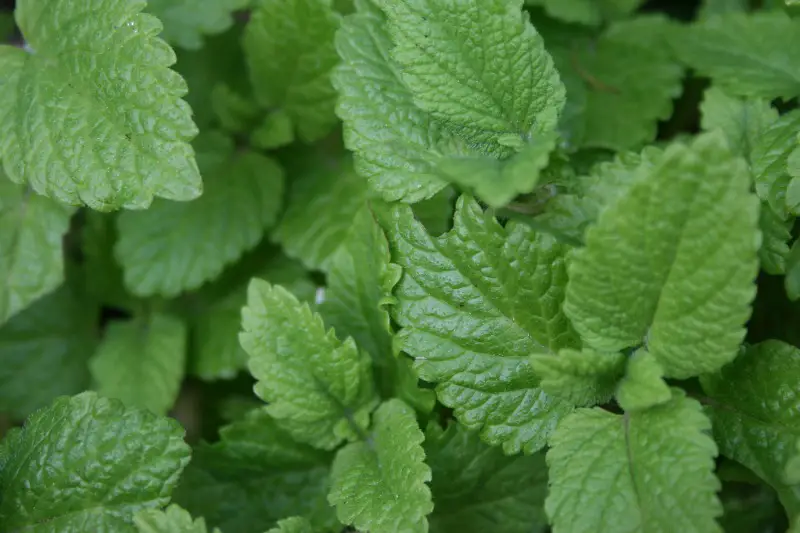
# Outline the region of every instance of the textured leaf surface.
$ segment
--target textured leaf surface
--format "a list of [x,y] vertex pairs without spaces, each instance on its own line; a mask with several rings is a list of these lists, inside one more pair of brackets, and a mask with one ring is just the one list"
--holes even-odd
[[702,75],[708,76],[720,87],[734,95],[789,99],[800,94],[800,56],[795,52],[800,46],[800,23],[781,11],[771,11],[750,14],[734,13],[709,17],[683,32],[680,38],[675,40],[675,46],[682,60]]
[[122,213],[118,219],[119,239],[114,253],[124,268],[126,286],[139,296],[163,295],[169,297],[199,286],[220,274],[224,267],[238,259],[246,251],[256,246],[266,232],[277,220],[282,201],[284,176],[281,168],[269,158],[254,152],[234,153],[233,140],[216,133],[198,139],[198,158],[205,180],[205,193],[197,201],[180,203],[160,200],[148,210]]
[[584,33],[575,34],[573,26],[543,28],[548,49],[552,53],[567,89],[568,99],[561,130],[572,147],[585,146],[619,150],[638,149],[646,143],[655,140],[659,121],[668,118],[672,112],[674,99],[681,95],[683,70],[672,57],[668,49],[672,27],[667,18],[648,16],[613,24],[598,37]]
[[[286,210],[272,236],[274,240],[282,245],[287,255],[303,262],[308,268],[325,270],[330,257],[346,237],[355,216],[366,200],[366,183],[353,169],[351,161],[346,158],[332,162],[321,153],[306,154],[308,161],[297,169],[289,168],[287,174],[292,176]],[[309,218],[309,213],[314,213],[313,218]]]
[[368,441],[349,444],[337,453],[332,466],[329,502],[336,507],[337,515],[342,522],[373,533],[425,533],[428,529],[427,516],[433,509],[430,488],[425,484],[431,480],[431,469],[424,463],[425,453],[421,445],[425,437],[417,424],[414,411],[400,400],[393,399],[382,404],[374,413],[372,430]]
[[743,161],[733,158],[721,134],[710,134],[699,137],[691,146],[673,145],[667,150],[658,165],[641,173],[623,197],[601,214],[598,223],[587,231],[586,247],[578,251],[570,268],[570,283],[566,294],[565,310],[583,339],[590,347],[602,351],[617,351],[646,344],[649,351],[664,368],[665,376],[684,378],[715,370],[734,358],[745,333],[744,324],[750,315],[760,238],[758,230],[758,200],[750,191],[749,175]]
[[334,531],[338,523],[333,510],[326,501],[330,455],[295,441],[261,408],[250,412],[245,418],[221,429],[219,443],[199,445],[175,493],[175,501],[196,516],[204,516],[209,526],[219,527],[224,533],[250,533],[269,530],[279,520],[288,516],[303,516],[308,518],[317,531]]
[[233,25],[234,21],[232,14],[235,10],[242,9],[248,6],[251,0],[148,0],[147,9],[159,18],[164,26],[161,37],[170,43],[189,49],[199,49],[203,44],[203,35],[222,33]]
[[23,419],[35,410],[46,406],[58,396],[77,393],[87,389],[89,382],[88,359],[93,353],[96,343],[96,326],[100,311],[93,304],[82,299],[68,287],[64,286],[38,301],[0,327],[0,411],[9,413],[16,418]]
[[324,449],[333,449],[344,440],[353,438],[368,425],[370,413],[377,403],[372,378],[369,357],[358,349],[350,337],[342,343],[332,330],[326,330],[321,318],[282,287],[270,285],[267,281],[254,279],[248,288],[248,305],[243,309],[240,342],[248,354],[250,371],[258,382],[255,386],[255,393],[270,404],[265,409],[296,439]]
[[[158,417],[144,410],[126,408],[118,401],[99,398],[95,393],[84,393],[73,397],[63,397],[31,416],[23,428],[13,430],[5,437],[0,480],[3,498],[0,504],[0,527],[7,532],[23,531],[33,533],[122,533],[135,532],[132,522],[132,515],[141,509],[161,507],[166,504],[182,470],[189,460],[190,449],[183,441],[183,430],[175,420]],[[79,472],[81,482],[75,481]]]
[[400,78],[400,69],[389,57],[393,45],[385,27],[385,16],[368,0],[357,0],[357,13],[347,16],[336,36],[336,48],[342,61],[333,74],[332,81],[339,94],[337,113],[344,123],[344,137],[346,146],[355,153],[355,169],[369,181],[370,187],[388,201],[400,200],[411,203],[430,197],[445,187],[446,183],[435,169],[437,162],[445,155],[461,151],[450,133],[414,104],[412,95]]
[[[134,517],[134,523],[139,533],[207,533],[207,529],[203,518],[199,518],[194,520],[188,512],[177,505],[173,504],[168,507],[164,510],[150,509],[139,511]],[[218,533],[217,529],[214,533]]]
[[672,395],[669,387],[663,380],[663,371],[659,363],[652,355],[645,351],[639,351],[628,359],[626,373],[617,390],[616,398],[621,408],[627,412],[639,411],[668,402]]
[[64,264],[62,246],[62,238],[67,231],[73,210],[50,199],[36,194],[24,187],[13,183],[0,173],[0,280],[0,324],[58,287],[64,279]]
[[533,354],[531,361],[533,371],[541,380],[541,388],[548,394],[577,406],[590,406],[604,403],[612,397],[617,384],[624,373],[625,357],[621,354],[610,354],[591,351],[562,350],[557,354]]
[[339,61],[334,46],[334,36],[339,24],[339,16],[333,9],[329,0],[261,0],[251,15],[244,36],[243,45],[255,94],[261,105],[269,109],[282,109],[292,118],[298,131],[300,138],[307,142],[313,142],[328,133],[335,123],[334,111],[336,95],[330,80],[330,72]]
[[453,230],[437,238],[431,238],[407,207],[395,206],[386,225],[394,262],[403,266],[404,274],[395,291],[398,303],[393,309],[394,318],[403,329],[398,339],[403,350],[416,359],[415,367],[422,379],[436,384],[439,401],[454,409],[460,422],[472,429],[482,429],[482,436],[489,444],[502,445],[508,453],[539,450],[560,418],[572,407],[543,393],[529,363],[531,353],[576,346],[579,341],[561,309],[566,281],[565,255],[568,249],[546,234],[536,234],[526,226],[509,223],[504,229],[472,199],[463,196],[458,202]]
[[276,528],[271,529],[268,533],[314,533],[314,530],[308,520],[302,517],[292,517],[279,521]]
[[543,531],[546,525],[543,504],[547,489],[547,471],[543,454],[508,456],[496,447],[490,447],[481,441],[477,433],[466,430],[463,425],[454,423],[444,431],[437,425],[430,425],[426,433],[425,452],[432,471],[431,489],[435,503],[434,511],[429,517],[431,533],[484,533],[490,531],[498,533],[530,533]]
[[26,0],[17,3],[15,17],[33,54],[13,47],[0,47],[0,66],[5,74],[0,84],[0,122],[9,126],[0,131],[0,158],[9,177],[17,183],[27,182],[34,191],[69,204],[84,204],[99,210],[148,207],[155,196],[182,201],[199,197],[203,187],[189,142],[198,133],[188,105],[181,99],[187,92],[186,82],[169,68],[175,61],[175,53],[157,36],[163,27],[155,17],[140,12],[146,6],[144,0],[66,0],[55,3]]
[[704,390],[711,400],[706,408],[713,423],[714,436],[720,447],[720,452],[746,466],[775,488],[790,517],[800,514],[800,486],[787,484],[785,469],[790,460],[798,457],[800,438],[800,411],[797,406],[800,395],[800,349],[780,341],[771,340],[747,348],[733,363],[724,367],[718,375],[704,377],[702,381]]
[[482,153],[508,154],[508,138],[513,137],[524,143],[537,135],[553,131],[565,102],[565,90],[541,37],[530,23],[527,14],[521,14],[522,0],[484,0],[480,2],[451,2],[447,0],[377,0],[376,4],[384,10],[388,19],[388,30],[395,45],[391,55],[402,68],[402,79],[410,90],[417,106],[445,124]]
[[791,156],[797,145],[797,139],[800,132],[800,112],[796,110],[785,114],[765,128],[753,147],[751,155],[753,173],[756,185],[756,190],[760,197],[766,201],[777,214],[786,219],[790,213],[795,215],[800,213],[800,203],[789,196],[789,190],[796,186],[790,172],[789,163]]
[[165,414],[175,402],[184,373],[187,331],[184,322],[164,314],[155,314],[125,322],[113,322],[107,326],[100,346],[90,362],[91,373],[100,394],[122,400],[127,405],[148,409],[157,414]]
[[673,398],[668,404],[635,414],[618,415],[599,409],[580,409],[563,420],[553,436],[547,458],[550,475],[550,490],[545,506],[555,533],[631,533],[645,531],[656,533],[669,533],[680,531],[701,533],[722,532],[714,519],[723,511],[716,494],[720,484],[713,472],[717,450],[713,440],[706,434],[711,425],[698,403],[675,390]]

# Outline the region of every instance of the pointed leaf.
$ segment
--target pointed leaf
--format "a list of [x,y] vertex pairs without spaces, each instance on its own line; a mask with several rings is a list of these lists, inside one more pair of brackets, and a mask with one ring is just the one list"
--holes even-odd
[[[205,521],[202,517],[194,520],[190,514],[179,506],[172,504],[163,510],[151,509],[139,511],[134,517],[134,523],[139,533],[207,533]],[[214,533],[219,533],[216,529]]]
[[604,403],[612,397],[617,384],[624,373],[625,358],[621,353],[610,354],[591,351],[562,350],[557,354],[532,354],[531,363],[534,372],[541,380],[541,388],[547,393],[577,406],[590,406]]
[[668,402],[672,396],[669,386],[663,380],[663,370],[657,360],[649,353],[645,351],[639,351],[628,360],[625,375],[619,385],[616,395],[616,399],[622,409],[628,412],[641,411]]

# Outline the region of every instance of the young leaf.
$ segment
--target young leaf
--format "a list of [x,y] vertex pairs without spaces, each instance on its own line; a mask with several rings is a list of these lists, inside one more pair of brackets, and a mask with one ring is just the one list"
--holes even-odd
[[333,11],[329,0],[261,0],[253,11],[245,31],[243,46],[255,94],[260,104],[267,109],[281,109],[290,116],[302,141],[312,142],[325,136],[335,124],[334,110],[336,95],[330,80],[330,72],[338,61],[333,41],[339,25],[339,15]]
[[505,155],[509,153],[508,137],[512,137],[524,144],[533,138],[554,131],[565,102],[565,90],[541,37],[530,23],[527,14],[521,13],[522,0],[488,0],[454,3],[444,0],[376,0],[377,5],[387,14],[389,32],[395,45],[391,55],[401,68],[402,79],[409,89],[417,106],[431,115],[483,153]]
[[28,187],[18,185],[10,181],[0,171],[0,281],[0,325],[45,295],[56,289],[64,279],[64,263],[62,247],[63,235],[67,232],[73,209],[30,191]]
[[392,399],[382,404],[374,413],[372,430],[368,440],[349,444],[338,452],[333,463],[331,473],[331,487],[328,500],[336,509],[339,519],[344,523],[372,533],[425,533],[428,529],[427,516],[433,509],[431,493],[426,483],[431,480],[431,470],[424,462],[425,453],[421,445],[425,437],[418,426],[413,410],[400,400]]
[[302,517],[291,517],[286,519],[279,521],[276,528],[271,529],[268,533],[314,533],[314,530],[308,520]]
[[551,448],[547,454],[547,463],[550,469],[550,491],[544,506],[556,533],[619,533],[644,531],[701,533],[722,532],[715,520],[723,511],[716,494],[720,484],[713,472],[717,450],[713,440],[706,433],[712,425],[703,414],[699,403],[675,389],[670,403],[638,413],[618,415],[599,409],[580,409],[563,420],[551,440]]
[[147,10],[155,15],[160,19],[164,26],[161,37],[170,43],[188,49],[196,50],[203,46],[203,35],[222,33],[233,25],[234,21],[232,14],[234,11],[248,7],[250,0],[148,0]]
[[507,533],[529,533],[543,531],[546,524],[543,503],[547,490],[547,471],[543,454],[507,456],[498,448],[489,446],[482,442],[477,433],[466,430],[462,424],[452,423],[444,431],[436,424],[429,425],[424,446],[428,462],[432,471],[431,489],[435,503],[434,511],[429,517],[431,533],[485,533],[489,531]]
[[549,16],[573,23],[579,23],[591,25],[598,25],[605,20],[620,18],[629,14],[634,11],[642,4],[644,0],[525,0],[527,5],[542,5]]
[[[331,161],[330,157],[318,152],[304,154],[307,160],[295,167],[290,166],[286,172],[292,176],[286,210],[272,235],[273,240],[282,245],[287,255],[302,262],[308,269],[327,270],[330,258],[346,237],[356,214],[365,203],[367,194],[365,182],[353,169],[351,160],[344,155],[341,160]],[[314,213],[313,219],[309,219],[309,213]]]
[[341,342],[332,330],[326,330],[321,317],[310,310],[307,304],[302,304],[285,289],[254,278],[248,289],[248,305],[242,311],[242,331],[240,341],[249,358],[249,369],[258,382],[255,386],[256,394],[270,404],[265,408],[295,439],[323,449],[333,449],[345,439],[352,440],[367,427],[370,413],[378,401],[373,386],[369,357],[358,349],[351,337]]
[[344,136],[346,147],[355,153],[355,169],[368,180],[371,189],[387,201],[399,200],[411,203],[429,198],[445,187],[446,183],[435,168],[437,163],[444,155],[463,152],[450,133],[446,131],[425,112],[416,107],[411,94],[400,78],[400,70],[389,57],[392,46],[391,40],[385,29],[385,16],[368,0],[356,0],[357,13],[346,16],[336,36],[336,48],[343,61],[333,73],[332,82],[339,94],[337,113],[344,123]]
[[800,214],[800,204],[789,201],[788,193],[793,181],[788,168],[789,160],[792,153],[797,146],[797,136],[800,131],[800,111],[796,110],[785,114],[771,123],[769,127],[765,129],[753,147],[751,157],[757,192],[761,198],[767,201],[774,211],[784,219],[788,218],[788,214]]
[[[198,138],[198,159],[204,175],[206,191],[200,199],[186,203],[158,201],[149,210],[121,213],[118,220],[119,240],[115,248],[115,254],[125,270],[125,283],[132,292],[140,296],[161,295],[171,297],[187,290],[198,288],[205,282],[219,275],[225,266],[235,261],[246,251],[255,247],[278,218],[282,200],[284,175],[280,167],[270,159],[255,152],[235,153],[232,139],[218,133]],[[175,228],[164,232],[165,227]]]
[[795,51],[800,48],[800,24],[781,11],[751,13],[732,13],[707,18],[686,29],[680,37],[674,40],[674,46],[682,61],[700,73],[713,79],[718,86],[733,95],[790,99],[800,94],[800,56]]
[[[705,93],[700,107],[701,113],[701,126],[703,130],[708,131],[720,130],[724,135],[732,151],[743,156],[749,161],[761,161],[769,151],[769,143],[758,142],[764,134],[779,117],[778,111],[772,107],[767,99],[761,98],[742,98],[730,95],[716,86],[712,86]],[[763,155],[753,158],[753,152],[760,143]],[[756,177],[764,172],[754,169]],[[762,163],[756,166],[767,167],[771,165]]]
[[19,419],[23,419],[35,410],[46,406],[58,396],[77,393],[87,389],[89,382],[87,363],[96,345],[96,327],[100,312],[93,303],[85,301],[68,286],[63,286],[54,292],[38,301],[0,327],[0,349],[2,363],[0,367],[0,412],[6,412]]
[[672,396],[669,386],[663,381],[663,370],[657,360],[649,353],[645,351],[639,351],[629,358],[625,374],[616,392],[616,400],[622,409],[630,413],[647,409],[668,402]]
[[[32,415],[23,428],[12,430],[5,438],[0,456],[0,528],[4,531],[68,532],[89,531],[133,531],[133,515],[143,509],[160,507],[166,504],[181,472],[189,460],[190,450],[183,440],[183,430],[176,421],[156,416],[144,410],[125,408],[121,402],[98,397],[95,393],[87,392],[76,396],[59,398],[51,406]],[[80,482],[75,480],[80,472]]]
[[[163,510],[153,509],[146,509],[138,512],[133,518],[134,525],[136,526],[138,533],[207,533],[205,521],[202,517],[194,520],[188,512],[177,505],[173,504]],[[212,533],[221,533],[216,528]]]
[[592,351],[562,350],[557,354],[532,354],[531,363],[534,372],[541,380],[540,386],[548,394],[567,401],[576,406],[590,406],[604,403],[612,397],[617,384],[624,373],[625,357],[618,353],[607,354]]
[[329,454],[293,440],[262,408],[249,412],[243,419],[221,429],[219,442],[212,444],[203,443],[195,449],[194,456],[175,492],[175,501],[197,516],[204,516],[210,526],[217,526],[225,533],[249,533],[268,530],[279,520],[288,516],[304,516],[310,521],[316,531],[333,531],[340,526],[326,498],[329,483],[327,466],[331,459]]
[[571,405],[544,394],[529,363],[529,354],[577,346],[579,341],[561,309],[566,281],[565,255],[568,249],[546,234],[536,234],[526,226],[511,222],[504,228],[469,197],[461,197],[458,202],[453,229],[441,237],[431,238],[406,206],[395,206],[385,224],[395,263],[403,266],[404,274],[395,291],[398,303],[393,309],[394,318],[403,329],[399,336],[400,348],[416,359],[416,369],[422,379],[437,384],[437,396],[442,403],[454,409],[458,419],[470,429],[482,429],[482,436],[489,444],[502,445],[507,453],[533,452],[544,446],[548,435],[562,416],[571,410]]
[[800,485],[788,483],[785,470],[788,463],[800,456],[800,416],[797,403],[800,396],[800,349],[780,341],[770,340],[747,348],[733,363],[724,367],[719,374],[702,377],[703,389],[709,397],[706,409],[713,423],[713,433],[722,454],[743,464],[775,488],[790,517],[800,514]]
[[122,400],[127,405],[145,408],[157,414],[164,414],[174,405],[184,374],[187,330],[183,322],[167,315],[155,313],[147,317],[138,318],[127,322],[113,322],[107,326],[103,340],[89,363],[92,375],[100,394]]
[[15,15],[31,53],[7,46],[0,47],[0,64],[5,77],[0,83],[0,122],[8,127],[0,129],[0,158],[9,177],[16,183],[28,183],[34,191],[68,204],[84,204],[96,209],[147,208],[155,196],[183,202],[200,196],[202,184],[189,141],[198,133],[187,104],[181,99],[188,91],[183,79],[168,68],[176,62],[173,50],[157,37],[163,26],[153,15],[140,13],[147,3],[143,0],[62,0],[55,4],[23,0],[17,3]]
[[588,230],[585,248],[577,251],[570,267],[570,283],[567,289],[565,310],[588,347],[603,351],[619,351],[644,344],[662,366],[666,377],[686,378],[717,369],[734,358],[745,333],[744,325],[749,316],[755,291],[754,281],[758,266],[757,253],[761,239],[758,229],[758,199],[750,191],[750,180],[744,162],[732,156],[721,134],[705,134],[688,146],[672,145],[657,165],[640,173],[623,197],[601,214],[597,224]]

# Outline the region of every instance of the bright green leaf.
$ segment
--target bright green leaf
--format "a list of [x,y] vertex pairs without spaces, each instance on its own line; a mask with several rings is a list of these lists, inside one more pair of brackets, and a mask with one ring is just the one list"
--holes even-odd
[[697,401],[686,398],[682,392],[675,390],[673,399],[669,403],[639,413],[619,415],[599,409],[580,409],[562,421],[552,438],[547,460],[550,471],[550,490],[545,506],[555,533],[672,533],[679,530],[688,533],[722,532],[715,520],[723,511],[716,494],[720,484],[714,473],[714,459],[717,454],[716,444],[707,434],[711,426]]
[[[207,533],[205,521],[202,517],[194,520],[190,514],[178,505],[173,504],[162,510],[152,509],[148,509],[140,511],[133,517],[134,523],[139,533]],[[214,533],[220,533],[216,529]]]
[[540,386],[548,394],[566,401],[577,406],[590,406],[604,403],[612,397],[618,381],[624,375],[625,358],[622,354],[614,353],[609,354],[590,351],[562,350],[556,354],[532,354],[531,363],[534,372],[541,380]]
[[780,341],[770,340],[747,348],[732,364],[725,366],[719,374],[702,377],[703,389],[709,397],[706,408],[713,423],[713,432],[722,454],[746,466],[775,488],[790,517],[800,514],[800,485],[788,485],[785,468],[800,452],[800,410],[798,406],[800,391],[800,349]]
[[616,393],[616,399],[622,409],[629,413],[644,410],[668,402],[672,396],[669,386],[663,381],[663,370],[657,360],[649,353],[645,351],[639,351],[629,358],[625,375],[620,383]]
[[431,480],[431,469],[424,463],[425,453],[421,445],[425,437],[417,424],[414,411],[400,400],[394,399],[382,404],[374,413],[372,429],[368,440],[349,444],[338,452],[333,463],[331,473],[331,487],[328,500],[337,509],[337,515],[342,522],[372,533],[425,533],[428,529],[427,516],[433,509],[431,492],[426,483]]
[[490,447],[481,441],[477,433],[466,430],[462,424],[451,423],[445,431],[435,424],[429,425],[426,435],[425,450],[432,473],[431,489],[435,503],[434,511],[429,517],[431,533],[531,533],[544,531],[547,522],[542,508],[547,489],[547,471],[543,454],[508,456],[496,447]]
[[358,349],[351,338],[341,342],[332,330],[326,330],[321,317],[310,310],[307,304],[301,304],[291,293],[279,286],[273,286],[264,280],[253,279],[248,290],[248,305],[243,310],[241,345],[248,354],[250,371],[258,382],[255,386],[255,393],[268,403],[267,410],[279,424],[297,439],[323,449],[333,449],[345,439],[351,440],[367,427],[370,413],[377,403],[372,378],[369,357]]
[[300,138],[309,143],[324,137],[332,128],[336,118],[334,112],[336,93],[330,81],[330,72],[339,61],[334,46],[334,36],[339,24],[339,15],[333,11],[329,0],[261,0],[252,13],[245,32],[243,45],[255,94],[260,104],[267,109],[281,109],[292,118]]
[[0,463],[0,529],[7,532],[52,533],[74,533],[99,532],[134,533],[133,515],[143,509],[160,507],[167,504],[181,472],[189,460],[190,450],[183,440],[183,430],[176,421],[156,416],[145,410],[127,408],[117,401],[98,397],[95,393],[88,392],[72,397],[63,397],[31,416],[24,427],[12,430],[5,438]]
[[28,183],[34,191],[68,204],[84,204],[99,210],[148,207],[155,196],[182,201],[198,198],[203,188],[189,141],[198,133],[188,105],[181,99],[187,92],[186,82],[169,67],[176,62],[173,50],[157,37],[163,26],[153,15],[140,13],[147,3],[142,0],[62,0],[57,3],[23,0],[17,3],[15,15],[31,53],[8,46],[0,46],[0,66],[5,76],[0,82],[0,123],[8,125],[0,130],[0,158],[9,177],[17,183]]
[[203,35],[222,33],[233,25],[234,20],[232,15],[234,11],[247,7],[251,0],[148,0],[147,10],[160,19],[164,26],[161,37],[170,43],[189,49],[200,49],[203,45]]
[[800,46],[800,24],[780,11],[752,13],[731,13],[707,18],[686,29],[679,38],[674,39],[674,45],[681,59],[700,74],[710,77],[717,86],[734,95],[790,99],[800,94],[800,55],[796,53]]
[[10,318],[58,287],[64,281],[64,263],[62,245],[63,235],[67,232],[73,209],[34,193],[24,186],[16,185],[0,173],[0,281],[0,325]]
[[541,5],[550,16],[569,22],[593,25],[598,25],[604,20],[624,17],[634,11],[642,4],[644,0],[525,0],[527,5]]
[[641,172],[622,198],[602,212],[596,225],[588,229],[585,248],[577,251],[570,267],[570,281],[564,309],[588,346],[601,351],[618,351],[644,345],[662,366],[666,377],[684,378],[715,370],[734,358],[745,333],[744,325],[749,317],[754,296],[760,238],[758,227],[758,200],[750,190],[749,174],[743,161],[732,156],[720,133],[702,135],[689,146],[676,144],[668,148],[658,164]]
[[98,391],[102,395],[122,400],[126,405],[146,408],[157,414],[165,414],[175,403],[184,374],[187,336],[186,324],[177,319],[166,315],[155,313],[148,317],[136,318],[130,321],[110,323],[105,330],[103,339],[90,363],[90,369]]
[[356,0],[357,13],[346,16],[336,36],[336,48],[343,61],[333,73],[333,84],[340,95],[336,113],[344,121],[344,137],[346,146],[355,153],[355,169],[368,181],[371,188],[387,201],[399,200],[411,203],[429,198],[445,187],[446,183],[434,167],[443,156],[466,152],[449,133],[427,113],[416,107],[411,94],[400,78],[400,70],[389,57],[393,45],[384,27],[386,17],[368,0]]
[[89,384],[88,360],[94,351],[97,340],[96,330],[99,318],[99,310],[93,303],[85,301],[68,286],[64,286],[38,301],[0,327],[0,406],[0,412],[6,412],[21,420],[35,410],[46,406],[58,396],[78,393],[87,389]]
[[200,286],[220,274],[225,266],[235,261],[246,251],[256,246],[266,232],[277,220],[282,201],[284,176],[281,168],[269,158],[254,152],[236,153],[231,139],[219,134],[210,134],[198,140],[198,161],[203,172],[206,186],[204,195],[196,201],[180,203],[163,200],[156,202],[149,210],[123,213],[118,218],[119,240],[115,248],[115,254],[125,270],[125,282],[132,292],[141,296],[161,295],[169,297]]
[[417,106],[430,114],[482,153],[507,155],[509,150],[503,139],[513,136],[523,143],[554,131],[565,102],[565,90],[541,37],[530,23],[527,13],[521,13],[522,0],[489,0],[453,3],[447,0],[377,0],[376,4],[387,14],[387,28],[395,45],[391,56],[399,64],[402,79],[410,91]]
[[276,528],[271,529],[268,533],[315,533],[309,521],[302,517],[291,517],[286,519],[279,521]]
[[507,453],[533,452],[544,446],[548,435],[571,406],[544,393],[528,362],[531,353],[577,346],[579,341],[561,309],[566,281],[565,253],[569,250],[547,234],[536,234],[526,226],[511,222],[504,228],[472,199],[463,196],[458,202],[453,230],[437,238],[431,238],[406,206],[395,206],[385,224],[394,260],[404,268],[404,274],[395,291],[398,303],[393,309],[394,318],[403,329],[399,336],[400,348],[416,359],[415,367],[421,379],[437,384],[437,396],[442,403],[454,409],[458,420],[471,429],[482,429],[482,437],[490,444],[502,444]]
[[771,208],[784,219],[788,218],[789,213],[796,214],[800,213],[800,204],[791,202],[788,193],[793,181],[788,166],[790,157],[797,144],[797,136],[800,131],[800,111],[793,111],[783,115],[764,130],[753,147],[751,154],[752,168],[757,192],[762,199],[768,202]]

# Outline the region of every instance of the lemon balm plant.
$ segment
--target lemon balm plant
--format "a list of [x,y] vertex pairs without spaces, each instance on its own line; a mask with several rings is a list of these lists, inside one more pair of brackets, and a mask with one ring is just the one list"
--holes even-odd
[[629,533],[800,532],[800,249],[794,227],[800,204],[800,24],[793,2],[730,0],[661,3],[626,0],[18,0],[0,26],[0,237],[0,529],[4,533],[136,532],[313,533]]

